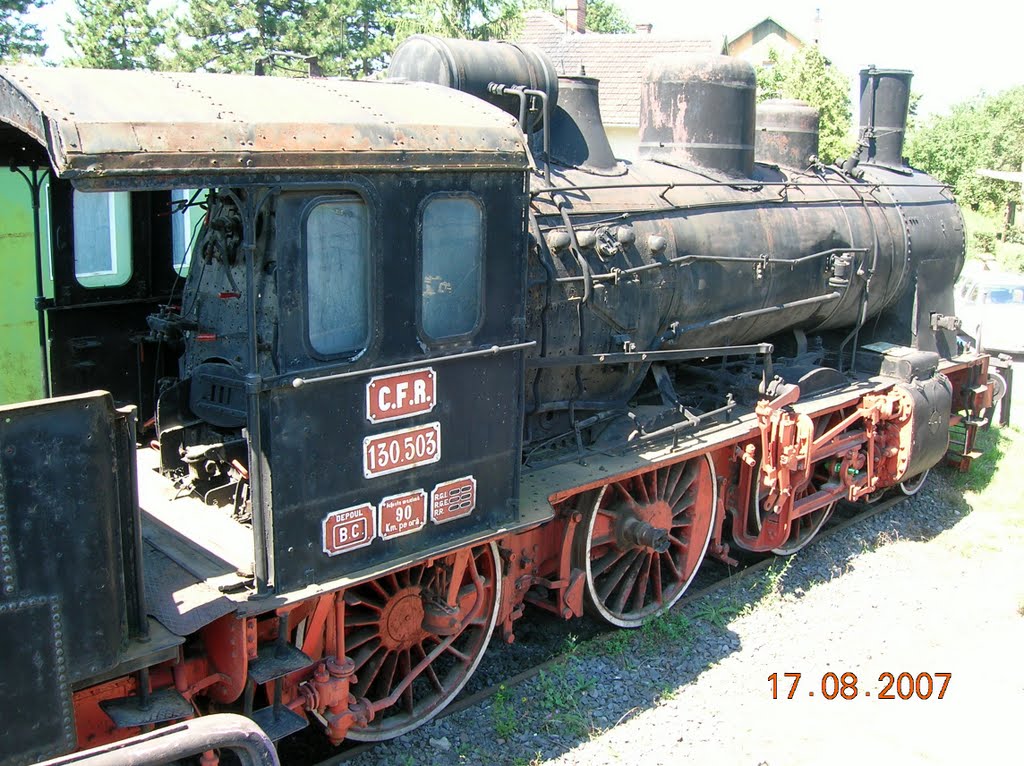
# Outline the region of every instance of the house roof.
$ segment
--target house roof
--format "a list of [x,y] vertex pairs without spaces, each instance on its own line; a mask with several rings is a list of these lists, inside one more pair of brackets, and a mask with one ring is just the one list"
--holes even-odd
[[769,16],[761,20],[726,42],[726,47],[729,55],[736,55],[756,45],[769,36],[774,35],[784,40],[795,48],[803,47],[805,43],[802,39],[779,22]]
[[543,11],[530,11],[525,14],[524,28],[516,41],[535,45],[548,55],[560,75],[578,75],[583,66],[586,75],[600,79],[599,94],[600,108],[605,125],[635,127],[639,124],[642,72],[648,61],[655,56],[667,53],[695,53],[718,54],[724,52],[723,40],[710,37],[673,37],[654,34],[612,34],[567,32],[563,20]]

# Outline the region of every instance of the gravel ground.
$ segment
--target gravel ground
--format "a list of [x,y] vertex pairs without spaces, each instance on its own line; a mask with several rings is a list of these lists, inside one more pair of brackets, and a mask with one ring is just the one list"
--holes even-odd
[[[1019,512],[1009,522],[997,513],[971,513],[973,499],[950,473],[938,472],[918,496],[815,543],[790,560],[777,560],[770,569],[679,608],[653,625],[637,631],[619,631],[575,641],[572,622],[563,626],[565,659],[525,684],[500,691],[484,704],[435,721],[398,740],[382,744],[346,762],[360,766],[405,766],[409,764],[674,764],[682,762],[740,764],[851,763],[868,758],[905,763],[966,763],[1015,753],[1014,724],[1024,705],[1024,664],[1019,653],[1024,641],[1024,587],[1019,568],[1024,526]],[[953,673],[944,698],[879,700],[881,673]],[[851,700],[822,698],[822,675],[856,673],[859,696]],[[802,673],[794,699],[785,699],[790,683],[782,673]],[[779,673],[780,700],[772,700],[771,673]],[[490,654],[509,650],[493,642]]]

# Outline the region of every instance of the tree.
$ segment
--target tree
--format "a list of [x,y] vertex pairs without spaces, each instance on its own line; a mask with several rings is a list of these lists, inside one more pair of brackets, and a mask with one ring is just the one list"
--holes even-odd
[[586,8],[586,28],[588,32],[609,33],[629,33],[634,31],[634,27],[620,7],[610,0],[588,0]]
[[165,8],[152,9],[149,0],[75,0],[77,19],[69,15],[65,17],[64,37],[73,54],[64,63],[75,66],[111,69],[161,69],[165,64],[161,51],[167,40],[170,11]]
[[27,55],[42,56],[47,49],[42,40],[42,31],[38,25],[27,22],[23,16],[30,10],[42,6],[48,0],[0,0],[0,60],[15,60]]
[[534,5],[518,0],[421,0],[414,3],[414,10],[409,19],[399,26],[401,37],[416,33],[434,34],[445,37],[484,40],[508,38],[521,22],[524,10]]
[[333,0],[326,2],[315,0],[189,0],[186,10],[176,22],[170,45],[174,53],[173,68],[191,71],[253,72],[256,62],[274,52],[285,52],[317,57],[324,73],[328,75],[366,76],[382,69],[398,41],[398,25],[411,16],[411,0]]
[[1010,199],[1019,199],[1020,185],[1003,183],[980,177],[974,172],[981,168],[1019,172],[1024,161],[1024,86],[1019,86],[993,96],[981,95],[953,106],[948,115],[931,116],[909,133],[905,152],[913,165],[919,167],[952,187],[961,204],[992,210],[1003,208]]
[[820,111],[819,158],[824,162],[829,163],[849,155],[854,146],[850,137],[851,109],[848,78],[833,67],[817,46],[808,46],[797,51],[788,60],[781,60],[774,50],[770,52],[770,66],[757,68],[759,100],[770,98],[787,98],[803,100]]

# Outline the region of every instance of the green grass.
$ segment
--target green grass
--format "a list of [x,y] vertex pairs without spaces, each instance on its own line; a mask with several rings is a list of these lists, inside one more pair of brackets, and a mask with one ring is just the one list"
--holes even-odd
[[494,695],[491,707],[491,717],[495,732],[499,738],[507,739],[519,732],[519,714],[506,686],[502,683]]
[[552,730],[575,737],[590,736],[594,731],[589,712],[592,706],[591,701],[585,695],[596,689],[596,680],[585,673],[576,662],[562,661],[539,673],[536,681],[537,693],[536,702],[544,718],[545,726]]

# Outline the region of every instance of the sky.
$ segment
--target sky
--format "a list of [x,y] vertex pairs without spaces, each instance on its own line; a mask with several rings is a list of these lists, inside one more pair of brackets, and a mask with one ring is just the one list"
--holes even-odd
[[[1024,82],[1024,4],[1016,0],[972,0],[948,5],[918,0],[791,0],[615,0],[633,23],[652,23],[654,35],[733,37],[769,15],[804,40],[813,40],[820,29],[820,43],[825,54],[853,82],[859,70],[867,66],[908,69],[916,72],[912,88],[921,95],[920,114],[946,113],[952,105],[984,91],[991,94]],[[56,0],[36,13],[37,20],[46,27],[51,59],[59,61],[66,51],[59,27],[73,6],[72,0]],[[566,0],[553,0],[556,7],[567,5]],[[821,22],[815,25],[815,18],[820,12]]]
[[922,96],[919,113],[946,113],[951,106],[983,91],[993,94],[1024,82],[1024,4],[1016,0],[971,0],[949,4],[916,0],[727,0],[691,2],[667,0],[616,0],[634,23],[652,23],[654,34],[679,35],[700,34],[736,36],[768,15],[806,41],[815,39],[815,16],[820,12],[820,42],[823,52],[842,72],[852,78],[864,67],[911,69],[916,74],[911,88]]

